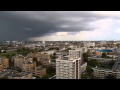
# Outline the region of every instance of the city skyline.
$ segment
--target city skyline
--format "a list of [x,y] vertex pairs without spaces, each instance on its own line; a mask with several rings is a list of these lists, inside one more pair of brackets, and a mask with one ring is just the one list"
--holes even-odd
[[15,40],[35,41],[73,41],[98,40],[120,40],[120,35],[119,37],[120,31],[120,26],[119,28],[120,22],[120,11],[1,11],[0,14],[0,41]]

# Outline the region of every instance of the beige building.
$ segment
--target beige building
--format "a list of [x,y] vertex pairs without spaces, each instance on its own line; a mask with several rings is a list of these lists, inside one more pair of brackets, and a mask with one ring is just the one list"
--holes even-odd
[[27,62],[23,62],[22,65],[22,71],[27,72],[32,72],[34,67],[37,66],[34,64],[37,64],[31,61],[25,61]]
[[0,70],[3,69],[3,65],[1,63],[0,66]]
[[3,68],[8,68],[9,66],[9,59],[5,57],[1,57],[0,60],[0,66],[1,70]]
[[8,79],[32,79],[33,78],[32,73],[20,72],[22,73],[10,74],[7,75]]
[[33,70],[33,74],[34,76],[43,77],[45,74],[46,76],[46,68],[44,68],[41,66],[37,67],[36,66]]
[[14,58],[14,67],[18,67],[22,68],[22,63],[25,62],[25,57],[22,55],[16,55]]
[[14,67],[18,67],[22,68],[23,66],[23,64],[24,62],[33,61],[33,58],[29,57],[25,57],[22,55],[16,55],[14,58]]

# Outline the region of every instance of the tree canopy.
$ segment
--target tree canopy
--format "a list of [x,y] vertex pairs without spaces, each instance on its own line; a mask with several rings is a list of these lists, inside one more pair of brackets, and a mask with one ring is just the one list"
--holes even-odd
[[115,79],[117,78],[113,75],[111,74],[107,76],[106,75],[105,79]]
[[102,58],[107,58],[107,54],[106,53],[102,53],[102,57],[101,55]]
[[95,67],[100,64],[98,62],[96,59],[92,59],[88,61],[88,64],[93,67]]
[[87,53],[83,53],[82,57],[83,55],[83,61],[88,62],[88,51]]
[[90,75],[93,71],[92,67],[89,65],[88,65],[86,69],[86,72]]

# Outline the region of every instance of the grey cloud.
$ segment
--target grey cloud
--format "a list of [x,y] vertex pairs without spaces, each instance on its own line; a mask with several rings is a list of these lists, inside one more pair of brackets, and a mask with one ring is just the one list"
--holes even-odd
[[[61,11],[63,12],[57,11],[23,11],[1,11],[0,14],[0,41],[5,40],[27,40],[32,37],[36,37],[48,35],[52,33],[59,32],[73,32],[75,33],[79,31],[87,30],[91,30],[95,29],[93,28],[88,25],[89,23],[102,18],[106,18],[105,17],[93,14],[92,12],[76,11],[70,11],[72,12],[66,11]],[[70,27],[62,28],[64,27],[60,27],[64,25],[68,25]]]

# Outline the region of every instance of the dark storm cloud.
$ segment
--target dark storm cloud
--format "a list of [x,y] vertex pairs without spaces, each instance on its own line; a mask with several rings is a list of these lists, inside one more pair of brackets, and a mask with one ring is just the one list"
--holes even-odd
[[48,35],[52,33],[59,32],[76,32],[86,30],[93,30],[93,28],[88,25],[89,23],[99,19],[104,18],[104,17],[97,15],[94,14],[90,12],[74,12],[76,11],[71,12],[63,11],[64,12],[52,11],[47,11],[49,12],[42,11],[36,12],[38,11],[32,11],[34,12],[28,11],[11,11],[6,12],[1,11],[0,14],[0,41],[7,40],[27,40],[32,37],[35,37]]

